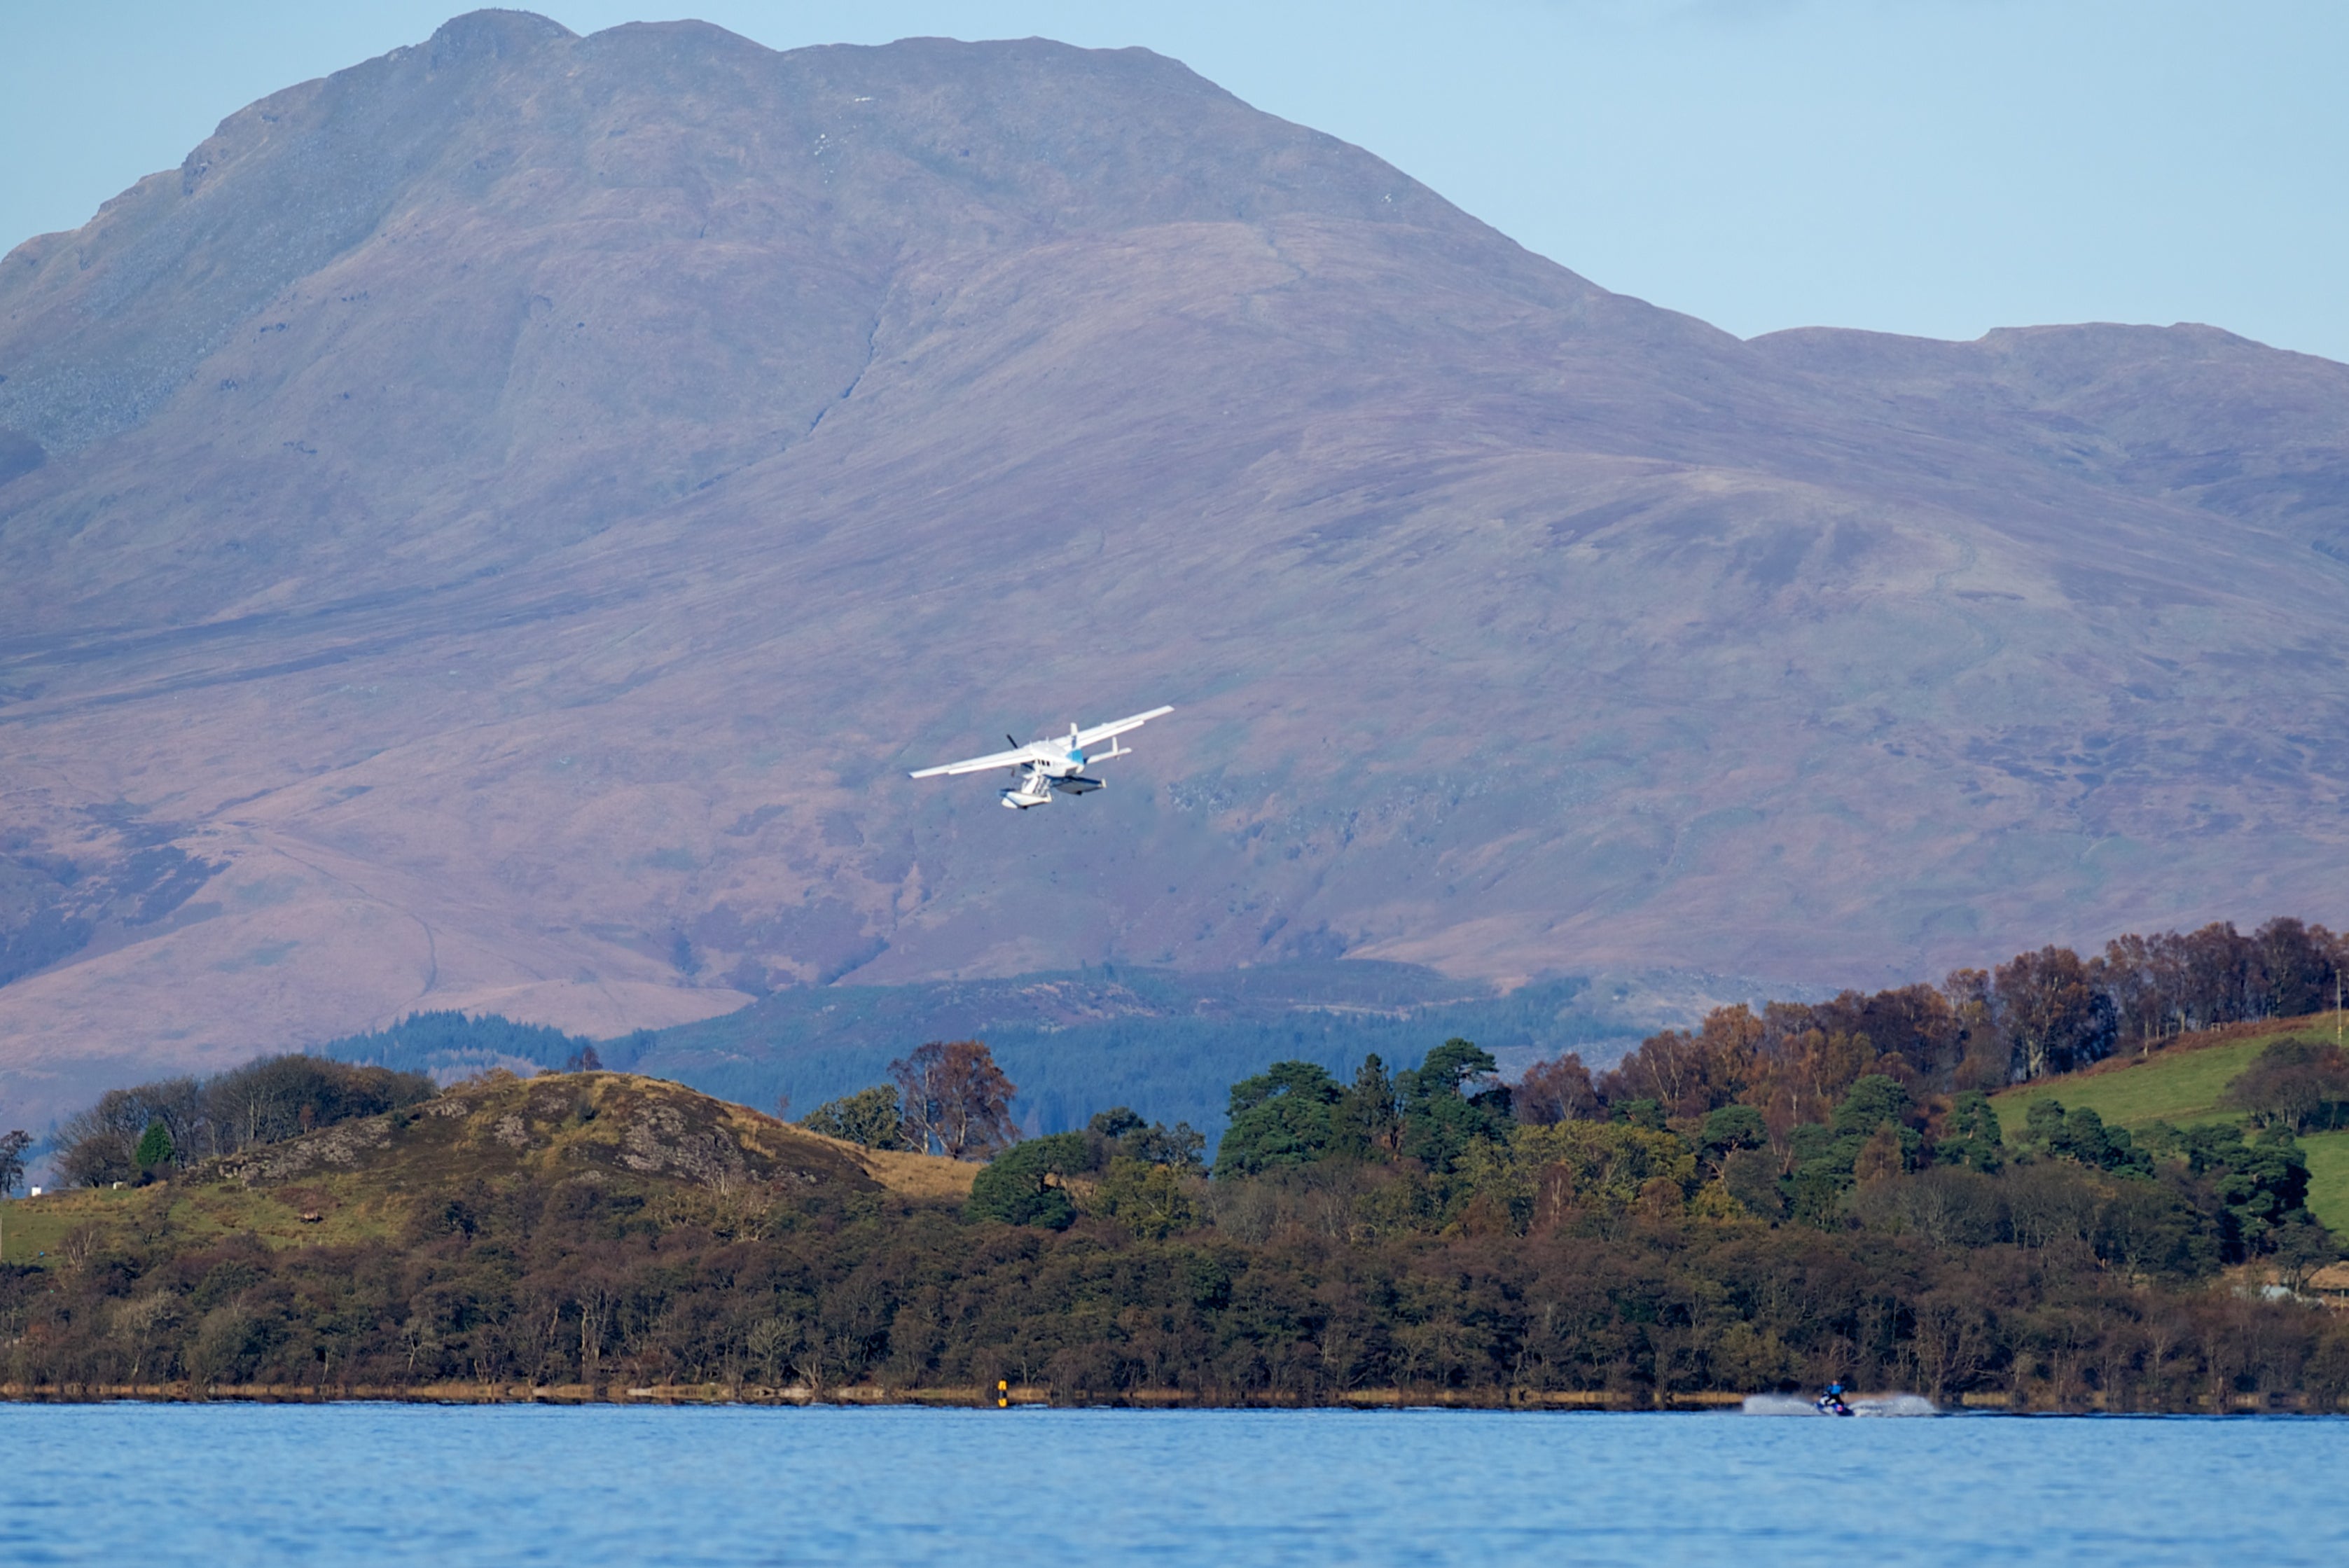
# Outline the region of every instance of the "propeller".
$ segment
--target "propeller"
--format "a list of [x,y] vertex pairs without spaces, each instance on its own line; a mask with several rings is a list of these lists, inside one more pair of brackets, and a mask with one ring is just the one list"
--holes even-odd
[[1019,748],[1020,744],[1010,734],[1007,733],[1007,742],[1011,748],[1015,749]]

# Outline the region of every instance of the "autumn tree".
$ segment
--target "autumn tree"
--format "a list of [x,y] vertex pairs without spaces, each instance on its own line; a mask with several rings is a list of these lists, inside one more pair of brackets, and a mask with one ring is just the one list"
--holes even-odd
[[2262,1011],[2269,1016],[2282,1017],[2300,1016],[2331,1008],[2337,973],[2329,934],[2321,926],[2311,928],[2296,918],[2278,917],[2261,925],[2251,938],[2261,974]]
[[1516,1086],[1511,1106],[1518,1120],[1534,1125],[1552,1125],[1561,1121],[1594,1119],[1601,1109],[1592,1076],[1578,1052],[1568,1052],[1555,1059],[1537,1062],[1523,1074]]
[[1748,1099],[1761,1109],[1773,1130],[1782,1135],[1792,1126],[1823,1122],[1850,1085],[1875,1067],[1878,1055],[1869,1035],[1823,1027],[1810,1008],[1774,1003],[1765,1010],[1766,1043],[1753,1072]]
[[888,1069],[901,1098],[905,1138],[916,1149],[926,1152],[934,1147],[954,1160],[983,1159],[1019,1140],[1019,1132],[1009,1118],[1009,1103],[1018,1090],[995,1062],[987,1046],[977,1040],[925,1043],[908,1057],[893,1061]]
[[1609,1103],[1652,1099],[1671,1116],[1698,1117],[1717,1107],[1736,1100],[1749,1085],[1764,1032],[1763,1024],[1744,1004],[1713,1010],[1694,1035],[1671,1029],[1647,1039],[1599,1083],[1599,1097]]
[[2011,1055],[1997,1026],[1991,973],[1978,968],[1962,968],[1950,973],[1941,988],[1950,1002],[1961,1034],[1961,1058],[1952,1076],[1952,1087],[1959,1091],[1996,1091],[2010,1082],[2012,1068]]
[[2088,1066],[2109,1053],[2116,1035],[2114,1006],[2075,953],[2068,948],[2051,946],[2021,954],[1994,972],[1992,992],[1997,1017],[2006,1038],[2016,1076],[2029,1080]]
[[2116,1026],[2122,1037],[2150,1042],[2165,1033],[2173,1003],[2167,979],[2166,952],[2160,937],[2150,938],[2133,933],[2110,940],[2097,964],[2099,977],[2115,1007]]
[[260,1058],[205,1082],[191,1119],[167,1099],[158,1107],[182,1163],[202,1152],[229,1153],[254,1144],[283,1140],[316,1128],[377,1114],[431,1098],[438,1088],[422,1074],[395,1072],[384,1067],[348,1064],[320,1057],[296,1053]]
[[1939,987],[1920,984],[1868,994],[1847,989],[1828,1002],[1810,1006],[1814,1025],[1831,1036],[1867,1037],[1876,1055],[1867,1069],[1897,1078],[1913,1090],[1919,1083],[1945,1084],[1963,1053],[1964,1031],[1951,1001]]
[[2240,934],[2231,923],[2211,923],[2182,939],[2188,991],[2204,1026],[2260,1016],[2255,1002],[2261,990],[2257,950],[2252,943]]

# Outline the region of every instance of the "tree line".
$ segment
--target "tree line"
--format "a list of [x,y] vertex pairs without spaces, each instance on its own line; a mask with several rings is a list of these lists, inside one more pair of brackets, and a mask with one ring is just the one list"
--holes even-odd
[[2057,945],[2024,953],[1991,969],[1960,968],[1937,985],[1920,984],[1868,994],[1849,990],[1823,1003],[1773,1002],[1716,1008],[1697,1028],[1651,1035],[1610,1070],[1593,1074],[1574,1053],[1536,1065],[1516,1087],[1520,1115],[1537,1121],[1606,1116],[1610,1107],[1648,1099],[1675,1117],[1701,1116],[1732,1103],[1756,1109],[1777,1141],[1797,1124],[1816,1123],[1860,1077],[1887,1076],[1935,1115],[1946,1115],[1953,1097],[2075,1072],[2123,1050],[2148,1051],[2180,1033],[2241,1022],[2305,1016],[2333,1006],[2349,959],[2349,941],[2294,918],[2278,917],[2246,937],[2223,922],[2189,933],[2119,936],[2094,959]]
[[[1568,1220],[1609,1225],[1632,1208],[1837,1231],[1922,1193],[1978,1215],[1968,1234],[1984,1244],[2014,1234],[2017,1193],[2063,1192],[2084,1241],[2126,1272],[2189,1280],[2259,1257],[2302,1274],[2339,1254],[2335,1239],[2307,1212],[2308,1164],[2289,1121],[2128,1130],[2106,1126],[2095,1111],[2042,1099],[2011,1139],[1986,1095],[1969,1090],[1941,1108],[1919,1103],[1894,1078],[1870,1073],[1855,1079],[1817,1121],[1796,1123],[1777,1137],[1756,1108],[1732,1102],[1694,1116],[1669,1116],[1655,1099],[1619,1101],[1612,1119],[1524,1119],[1487,1052],[1457,1038],[1430,1052],[1420,1067],[1390,1075],[1374,1056],[1346,1083],[1314,1064],[1284,1062],[1233,1088],[1229,1126],[1210,1171],[1123,1108],[1085,1132],[1028,1140],[995,1157],[973,1197],[992,1218],[1063,1225],[1080,1212],[1122,1213],[1124,1196],[1154,1165],[1173,1177],[1195,1172],[1177,1217],[1223,1214],[1247,1181],[1303,1181],[1328,1202],[1342,1194],[1348,1234],[1446,1233],[1461,1227],[1525,1235]],[[997,1171],[1016,1174],[1026,1208],[989,1200]],[[2299,1047],[2283,1042],[2246,1079]]]
[[55,1134],[56,1166],[61,1183],[74,1186],[139,1185],[256,1145],[283,1141],[315,1129],[423,1102],[439,1091],[425,1075],[295,1054],[264,1057],[212,1078],[184,1076],[105,1092],[94,1104],[67,1119]]
[[[2215,1026],[2304,1015],[2331,1006],[2349,963],[2342,936],[2285,916],[2245,934],[2223,922],[2191,931],[2121,935],[2090,956],[2056,945],[2018,954],[2005,964],[1953,972],[1940,984],[1840,998],[1809,1015],[1837,1052],[1852,1053],[1857,1033],[1922,1076],[1912,1090],[1946,1093],[2046,1076]],[[1164,1016],[1110,1017],[1045,1031],[1032,1021],[985,1031],[996,1058],[1022,1084],[1021,1117],[1047,1130],[1076,1127],[1101,1104],[1120,1099],[1208,1125],[1232,1078],[1273,1057],[1317,1060],[1333,1068],[1374,1051],[1393,1061],[1412,1057],[1427,1039],[1470,1037],[1512,1058],[1527,1047],[1551,1052],[1604,1035],[1610,1054],[1625,1036],[1589,1005],[1582,981],[1536,983],[1500,997],[1460,998],[1418,971],[1349,961],[1322,968],[1373,972],[1371,981],[1355,980],[1364,1009],[1328,1012],[1288,1006],[1292,998],[1354,995],[1335,981],[1302,978],[1279,967],[1188,981],[1147,971],[1117,974]],[[647,1030],[597,1044],[609,1066],[667,1077],[744,1103],[772,1105],[782,1089],[807,1102],[885,1078],[889,1059],[933,1031],[940,988],[910,985],[780,993],[740,1013],[656,1036]],[[551,1028],[450,1013],[418,1014],[384,1031],[320,1046],[317,1054],[451,1078],[493,1067],[561,1067],[587,1043]],[[1809,1033],[1800,1004],[1751,1009],[1775,1032]],[[1257,997],[1244,977],[1271,972],[1279,983]],[[1217,1005],[1196,1015],[1186,998],[1212,996]],[[1057,976],[1060,985],[1099,984],[1096,976]]]
[[[453,1379],[968,1388],[1010,1377],[1076,1400],[1168,1393],[1206,1402],[1322,1402],[1364,1388],[1420,1388],[1493,1403],[1569,1391],[1629,1403],[1827,1381],[2063,1408],[2199,1408],[2287,1392],[2330,1408],[2349,1403],[2349,1316],[2302,1305],[2291,1292],[2342,1249],[2307,1209],[2308,1166],[2297,1135],[2349,1124],[2349,1059],[2320,1038],[2276,1041],[2225,1090],[2240,1123],[2126,1130],[2047,1096],[2006,1127],[1987,1092],[2170,1033],[2124,1035],[2117,965],[2050,948],[1933,985],[1714,1011],[1696,1029],[1662,1031],[1604,1071],[1565,1053],[1504,1082],[1489,1051],[1454,1037],[1407,1065],[1278,1060],[1229,1086],[1221,1140],[1114,1106],[1070,1132],[1021,1140],[1008,1110],[1017,1088],[981,1041],[936,1041],[891,1062],[888,1081],[820,1106],[802,1125],[836,1139],[982,1161],[968,1201],[526,1175],[420,1199],[394,1245],[270,1249],[250,1237],[176,1233],[168,1209],[139,1225],[78,1233],[47,1269],[0,1268],[0,1358],[22,1382],[189,1380],[398,1388]],[[202,1158],[429,1095],[425,1079],[299,1057],[110,1096],[69,1125],[78,1180],[206,1179]],[[2328,1002],[2337,942],[2320,928],[2272,921],[2246,939],[2220,925],[2142,950],[2256,957],[2256,985],[2235,971],[2232,1008]],[[2067,1023],[2085,1014],[2112,1024],[2100,1051]]]
[[[1713,1035],[1661,1037],[1664,1049],[1592,1080],[1571,1057],[1539,1065],[1516,1085],[1501,1082],[1492,1055],[1457,1037],[1398,1072],[1371,1054],[1346,1082],[1314,1062],[1282,1061],[1231,1088],[1226,1130],[1210,1170],[1201,1133],[1147,1123],[1125,1106],[1095,1116],[1085,1130],[1019,1140],[1001,1112],[1014,1090],[978,1041],[934,1046],[897,1064],[899,1080],[819,1108],[802,1125],[872,1147],[925,1149],[989,1160],[972,1189],[975,1217],[1063,1229],[1090,1213],[1163,1237],[1226,1212],[1250,1179],[1300,1180],[1345,1214],[1345,1234],[1443,1234],[1464,1225],[1524,1235],[1596,1207],[1600,1215],[1631,1206],[1834,1230],[1915,1190],[1976,1215],[1966,1233],[1983,1244],[2014,1235],[2016,1181],[2036,1200],[2062,1188],[2074,1227],[2107,1264],[2185,1280],[2262,1257],[2297,1276],[2338,1256],[2336,1239],[2307,1211],[2308,1167],[2297,1133],[2349,1120],[2349,1057],[2327,1041],[2275,1041],[2225,1091],[2244,1123],[2128,1131],[2053,1099],[2039,1100],[2013,1140],[1982,1090],[1920,1097],[1878,1055],[1850,1077],[1817,1073],[1817,1052],[1773,1062],[1752,1015],[1728,1008],[1714,1016]],[[903,1085],[918,1085],[930,1119],[939,1099],[975,1103],[962,1114],[992,1129],[984,1140],[952,1145],[901,1109]],[[2082,1189],[2081,1171],[2124,1184]]]
[[2305,1170],[2285,1128],[2205,1130],[2137,1140],[2046,1101],[2010,1130],[1980,1101],[1936,1130],[1887,1076],[1866,1075],[1791,1142],[1795,1168],[1752,1159],[1769,1134],[1754,1107],[1724,1107],[1691,1124],[1645,1106],[1613,1119],[1523,1120],[1478,1047],[1454,1039],[1400,1073],[1366,1060],[1349,1078],[1279,1063],[1232,1088],[1232,1130],[1211,1167],[1198,1134],[1112,1108],[1080,1131],[1006,1143],[962,1202],[814,1188],[793,1177],[757,1190],[584,1172],[523,1176],[419,1195],[389,1243],[276,1248],[153,1208],[140,1222],[69,1235],[48,1268],[0,1267],[0,1368],[26,1384],[264,1383],[336,1392],[507,1380],[620,1389],[678,1382],[754,1387],[991,1388],[997,1377],[1045,1385],[1061,1401],[1170,1396],[1206,1403],[1326,1403],[1362,1389],[1414,1389],[1498,1404],[1566,1393],[1642,1405],[1685,1393],[1847,1384],[1952,1398],[1994,1393],[2036,1408],[2225,1408],[2235,1399],[2292,1393],[2323,1409],[2349,1403],[2349,1317],[2228,1284],[2229,1260],[2263,1255],[2290,1280],[2337,1249],[2304,1212]]
[[[2349,971],[2349,938],[2288,915],[2266,921],[2248,935],[2224,921],[2190,931],[2123,934],[2089,957],[2065,946],[2048,945],[1983,968],[1959,968],[1940,981],[1870,993],[1847,992],[1825,1003],[1776,1002],[1723,1010],[1696,1029],[1651,1035],[1611,1076],[1584,1065],[1581,1055],[1567,1052],[1519,1083],[1518,1099],[1559,1118],[1591,1115],[1605,1100],[1651,1098],[1682,1111],[1696,1096],[1721,1096],[1723,1081],[1740,1085],[1724,1098],[1754,1103],[1777,1129],[1819,1119],[1853,1079],[1870,1070],[1894,1077],[1917,1098],[1999,1088],[2075,1070],[2119,1053],[2149,1051],[2179,1035],[2237,1023],[2305,1016],[2333,1006]],[[1040,1100],[1030,1068],[1004,1055],[1050,1126],[1080,1127],[1087,1111],[1111,1097],[1204,1112],[1223,1077],[1180,1094],[1166,1092],[1169,1054],[1199,1068],[1229,1058],[1226,1042],[1172,1052],[1155,1031],[1182,1020],[1153,1020],[1129,1042],[1068,1033],[1096,1082],[1102,1058],[1126,1065],[1116,1084],[1075,1099],[1071,1076],[1059,1067]],[[1240,1063],[1281,1056],[1331,1066],[1390,1050],[1384,1036],[1287,1037],[1268,1025]],[[1464,1007],[1458,1026],[1436,1029],[1495,1044],[1485,1022],[1513,1044],[1558,1039],[1541,1021],[1558,1007],[1559,992],[1513,1011],[1490,1003],[1491,1019]],[[867,1067],[835,1050],[848,1083],[879,1072],[881,1051],[865,1047]],[[1425,1021],[1390,1021],[1397,1057]],[[719,1093],[726,1088],[699,1068],[687,1075]]]

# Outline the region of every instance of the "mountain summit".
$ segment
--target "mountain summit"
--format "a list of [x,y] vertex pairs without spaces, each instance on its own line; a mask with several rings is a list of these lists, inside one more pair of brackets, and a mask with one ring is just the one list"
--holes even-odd
[[[786,984],[1014,973],[1100,960],[1214,966],[1344,952],[1499,978],[1631,963],[1864,982],[2209,913],[2338,916],[2349,734],[2337,626],[2349,573],[2349,368],[2196,327],[2036,327],[1957,345],[1816,330],[1744,341],[1600,288],[1516,246],[1361,150],[1266,115],[1148,51],[930,40],[776,53],[701,23],[631,26],[584,37],[523,13],[475,12],[412,47],[257,102],[74,232],[29,240],[0,264],[0,1097],[36,1100],[158,1063],[211,1064],[434,1007],[491,1008],[602,1033],[707,1016]],[[907,785],[905,769],[1164,702],[1177,706],[1103,795],[1021,816],[986,789]]]

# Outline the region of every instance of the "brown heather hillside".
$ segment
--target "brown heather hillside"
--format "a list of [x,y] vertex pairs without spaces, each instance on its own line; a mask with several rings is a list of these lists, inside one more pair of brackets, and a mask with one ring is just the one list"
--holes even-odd
[[[523,13],[477,12],[394,54],[263,99],[73,232],[29,239],[0,262],[0,1103],[33,1125],[100,1087],[352,1032],[418,1008],[492,1009],[601,1035],[714,1016],[776,985],[1015,974],[1101,961],[1214,968],[1284,956],[1394,956],[1490,978],[1630,965],[1875,985],[2054,941],[2287,908],[2338,925],[2349,731],[2338,610],[2349,581],[2349,368],[2198,327],[2031,327],[1961,346],[1814,330],[1744,343],[1532,256],[1364,151],[1262,114],[1149,52],[929,40],[777,54],[697,22],[579,36]],[[1178,704],[1099,797],[1019,818],[978,781],[907,783],[905,769],[1162,701]]]

